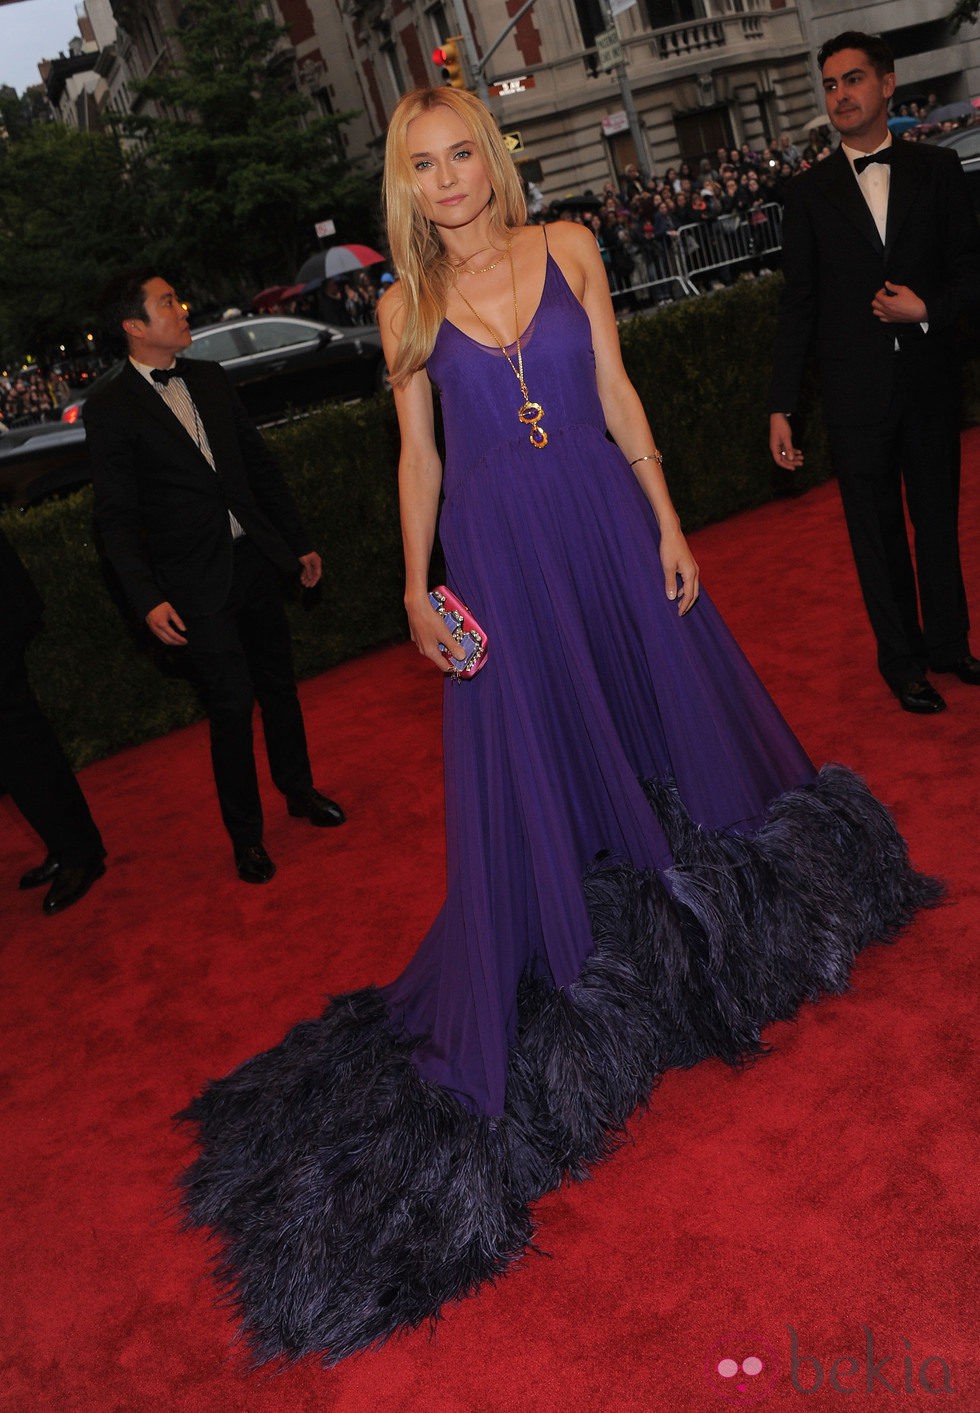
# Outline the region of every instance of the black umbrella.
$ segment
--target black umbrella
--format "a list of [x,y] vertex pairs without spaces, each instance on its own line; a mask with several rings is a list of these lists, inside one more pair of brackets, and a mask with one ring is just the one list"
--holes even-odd
[[585,194],[568,196],[550,203],[551,208],[559,211],[572,210],[586,210],[597,211],[601,209],[603,203],[601,199],[592,194]]
[[936,107],[928,113],[926,121],[930,123],[940,123],[946,121],[957,120],[964,117],[970,116],[973,110],[970,100],[960,100]]

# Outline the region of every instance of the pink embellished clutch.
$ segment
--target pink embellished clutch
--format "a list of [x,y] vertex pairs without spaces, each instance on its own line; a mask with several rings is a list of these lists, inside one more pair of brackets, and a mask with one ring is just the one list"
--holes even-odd
[[[466,650],[466,658],[461,661],[450,655],[451,670],[457,679],[473,677],[486,663],[488,645],[486,635],[464,603],[444,584],[430,591],[429,598],[433,608],[440,614],[455,640]],[[446,648],[440,643],[440,651],[447,652]]]

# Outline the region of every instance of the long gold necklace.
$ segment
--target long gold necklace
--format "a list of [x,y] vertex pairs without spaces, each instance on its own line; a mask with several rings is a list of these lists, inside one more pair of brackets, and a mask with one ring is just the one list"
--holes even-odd
[[516,278],[510,242],[506,251],[510,267],[513,294],[517,361],[516,365],[499,337],[460,290],[453,271],[453,280],[457,293],[472,313],[483,326],[500,349],[517,378],[524,400],[518,412],[519,421],[531,428],[529,439],[534,448],[542,449],[548,444],[548,434],[539,424],[544,415],[543,408],[540,403],[531,400],[525,383],[520,332]]

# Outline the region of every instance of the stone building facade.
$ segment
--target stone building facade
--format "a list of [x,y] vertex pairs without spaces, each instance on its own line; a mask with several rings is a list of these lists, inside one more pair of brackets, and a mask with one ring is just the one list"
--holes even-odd
[[[899,94],[944,102],[980,94],[980,28],[976,24],[954,35],[945,20],[950,0],[538,0],[509,30],[525,0],[264,0],[290,32],[278,59],[323,112],[355,114],[343,130],[345,150],[371,167],[379,166],[387,119],[399,96],[413,86],[441,81],[431,52],[442,40],[463,33],[471,36],[470,57],[478,61],[493,48],[484,77],[505,90],[489,99],[502,130],[514,135],[515,156],[551,200],[615,180],[629,160],[657,171],[724,146],[756,146],[786,131],[798,139],[823,106],[813,56],[821,41],[845,27],[885,33],[898,55]],[[89,107],[129,111],[134,102],[130,82],[169,62],[174,41],[166,32],[179,26],[180,0],[85,0],[82,51],[93,54],[93,73],[78,74],[71,62],[58,80],[61,94],[84,86]],[[631,128],[616,73],[603,71],[597,58],[596,35],[614,32],[622,48],[637,124]],[[70,122],[77,92],[61,98],[60,116]]]
[[[538,0],[495,49],[485,69],[488,80],[523,81],[523,90],[489,99],[502,129],[519,136],[517,158],[540,182],[548,199],[600,186],[634,159],[658,172],[684,158],[692,160],[723,145],[759,145],[785,131],[800,137],[822,108],[814,54],[822,40],[848,27],[884,33],[897,50],[899,93],[948,101],[980,93],[980,30],[974,25],[954,36],[947,25],[948,0],[872,0],[855,8],[843,0],[634,0],[613,19],[604,0]],[[440,80],[430,52],[442,39],[468,31],[474,58],[486,53],[522,7],[523,0],[278,0],[296,46],[298,62],[316,62],[333,109],[360,108],[361,115],[346,132],[351,155],[378,152],[391,108],[406,88]],[[628,127],[618,79],[598,66],[595,35],[613,28],[619,36],[639,126],[640,152]]]

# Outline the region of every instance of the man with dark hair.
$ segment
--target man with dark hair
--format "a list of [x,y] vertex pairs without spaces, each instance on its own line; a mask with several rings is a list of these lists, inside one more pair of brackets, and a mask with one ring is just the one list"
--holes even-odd
[[[892,54],[882,38],[850,30],[825,43],[818,54],[828,117],[842,138],[837,152],[788,184],[783,232],[783,293],[770,394],[770,448],[777,465],[789,469],[802,463],[788,419],[796,410],[808,347],[815,343],[831,451],[862,592],[877,644],[879,670],[906,712],[935,715],[947,705],[925,675],[928,668],[980,687],[980,664],[968,648],[968,615],[958,547],[959,447],[959,367],[956,327],[960,314],[980,306],[980,234],[956,152],[926,144],[893,142],[886,121],[896,81]],[[915,568],[906,531],[902,485],[915,536]]]
[[11,799],[45,844],[46,858],[20,878],[21,889],[48,888],[41,908],[46,915],[56,914],[80,900],[105,872],[105,849],[82,792],[61,747],[30,686],[25,660],[25,648],[40,622],[43,609],[41,598],[28,572],[4,534],[0,531],[0,663],[0,786],[8,790]]
[[85,403],[84,415],[92,464],[96,522],[108,557],[135,612],[163,644],[186,651],[210,721],[212,763],[223,820],[231,838],[239,877],[248,883],[266,883],[276,870],[262,844],[262,816],[252,740],[253,702],[259,702],[273,782],[286,798],[289,813],[325,827],[344,823],[342,809],[314,788],[293,669],[290,635],[280,595],[280,578],[296,578],[307,588],[319,582],[322,567],[279,468],[244,411],[220,364],[175,357],[192,342],[186,311],[171,286],[157,274],[143,270],[120,275],[107,286],[99,302],[106,324],[124,337],[129,356],[120,373]]

